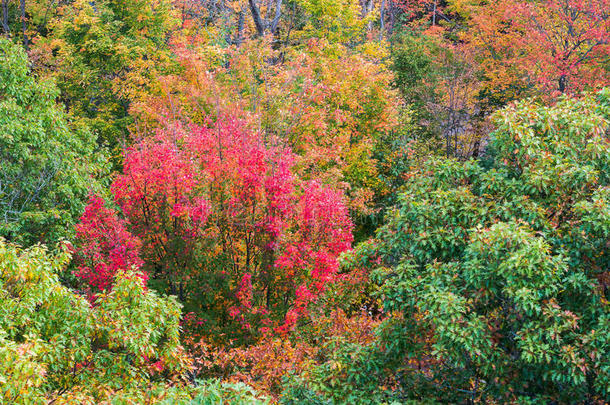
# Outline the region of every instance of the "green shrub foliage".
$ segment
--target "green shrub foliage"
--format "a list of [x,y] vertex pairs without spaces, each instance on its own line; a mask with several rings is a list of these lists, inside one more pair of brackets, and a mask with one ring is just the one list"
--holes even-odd
[[36,403],[55,396],[70,395],[96,396],[105,392],[146,383],[153,378],[154,370],[159,378],[179,371],[185,365],[179,341],[179,327],[180,305],[172,298],[161,298],[153,292],[145,290],[135,272],[118,273],[113,289],[96,297],[93,305],[58,282],[58,273],[65,265],[70,255],[64,252],[53,256],[39,246],[25,251],[4,242],[0,243],[0,377],[1,382],[0,397],[7,403]]

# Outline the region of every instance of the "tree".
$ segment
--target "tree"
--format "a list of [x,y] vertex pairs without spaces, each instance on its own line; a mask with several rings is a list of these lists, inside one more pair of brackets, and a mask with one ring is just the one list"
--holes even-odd
[[[142,243],[141,255],[150,285],[176,295],[193,311],[208,322],[205,326],[211,334],[227,328],[234,334],[257,334],[273,328],[280,332],[292,329],[325,289],[337,276],[339,254],[350,248],[352,226],[340,193],[315,181],[301,182],[291,173],[294,157],[288,148],[265,143],[260,133],[249,130],[239,120],[228,117],[215,122],[210,128],[171,123],[127,150],[123,172],[113,181],[112,190],[116,202],[129,222],[129,229]],[[91,244],[97,249],[104,246],[109,235],[95,230]],[[113,267],[111,254],[103,266],[81,270],[93,273]],[[128,246],[121,246],[119,253],[129,252]],[[79,227],[85,230],[88,225],[84,221]],[[120,237],[129,242],[131,237]]]
[[144,288],[140,274],[131,270],[117,272],[112,288],[98,295],[92,303],[59,283],[58,276],[71,257],[66,249],[51,255],[44,247],[39,246],[24,250],[0,239],[0,383],[0,402],[23,405],[36,403],[83,404],[113,403],[212,404],[228,401],[237,404],[265,404],[265,398],[243,384],[214,381],[198,381],[196,386],[187,384],[180,378],[190,369],[190,362],[181,346],[179,336],[180,306],[173,297],[162,297]]
[[38,79],[29,72],[27,55],[21,48],[5,39],[0,39],[0,124],[2,131],[0,138],[0,159],[2,163],[0,170],[0,236],[29,245],[38,242],[56,243],[59,238],[67,236],[84,208],[89,190],[95,190],[98,186],[97,179],[104,173],[103,156],[96,148],[95,138],[84,128],[74,125],[69,121],[61,107],[57,106],[55,100],[58,95],[56,87],[50,82]]
[[23,250],[0,239],[0,359],[0,379],[3,383],[0,389],[0,399],[12,403],[37,403],[45,400],[82,401],[86,403],[101,399],[112,391],[124,388],[142,387],[151,381],[153,371],[171,374],[184,372],[188,363],[180,347],[179,332],[180,306],[173,298],[160,298],[154,292],[146,291],[136,274],[130,271],[117,273],[113,289],[97,297],[92,307],[85,299],[58,283],[58,274],[69,261],[69,254],[65,251],[51,256],[42,246]]
[[492,82],[491,86],[504,87],[516,77],[514,70],[524,75],[526,80],[538,88],[539,94],[554,97],[562,93],[575,94],[583,90],[598,89],[608,84],[607,63],[610,52],[610,15],[607,11],[610,7],[608,0],[547,0],[540,2],[528,2],[508,0],[499,4],[491,9],[487,7],[473,6],[466,7],[470,16],[471,27],[465,37],[470,37],[474,44],[479,47],[484,57],[482,62]]
[[318,180],[344,190],[350,210],[364,219],[376,211],[389,191],[378,177],[378,161],[373,155],[398,129],[400,102],[397,93],[391,87],[392,76],[382,61],[387,54],[382,46],[367,48],[367,54],[352,51],[343,46],[331,46],[327,40],[310,40],[302,50],[286,52],[283,63],[271,64],[267,61],[280,59],[269,41],[245,41],[239,48],[220,50],[216,47],[203,46],[193,49],[183,46],[174,48],[184,72],[180,75],[169,75],[162,78],[163,91],[134,105],[132,110],[140,119],[140,127],[156,127],[168,116],[189,124],[207,125],[207,121],[230,115],[243,117],[251,129],[263,131],[263,138],[273,138],[296,153],[294,168],[300,178]]
[[[256,29],[258,35],[263,36],[266,32],[270,32],[275,34],[277,30],[281,15],[281,10],[282,0],[275,0],[275,4],[274,9],[273,18],[269,20],[261,16],[261,12],[256,0],[248,0],[248,3],[251,13]],[[268,2],[267,7],[270,8],[270,4]]]
[[[369,1],[363,2],[351,0],[297,0],[296,4],[302,8],[305,15],[303,27],[295,34],[301,41],[313,38],[328,40],[331,45],[352,45],[363,40],[368,26],[376,16],[372,12],[373,1]],[[363,3],[367,3],[363,7]]]
[[386,313],[391,315],[380,332],[380,354],[408,397],[430,396],[442,401],[537,401],[602,401],[610,396],[609,355],[610,307],[608,303],[610,212],[610,155],[608,136],[610,112],[609,91],[579,99],[562,99],[553,107],[542,107],[528,100],[506,108],[496,115],[497,130],[491,135],[489,158],[485,161],[430,161],[428,166],[411,174],[396,210],[388,215],[388,223],[379,230],[375,240],[359,247],[359,263],[378,268],[373,275],[380,283]]
[[432,145],[437,140],[444,143],[444,152],[447,157],[467,157],[478,154],[482,135],[480,129],[487,117],[487,109],[480,100],[481,82],[478,77],[478,67],[471,51],[462,45],[452,44],[448,41],[428,35],[416,35],[404,34],[396,39],[393,48],[393,69],[396,76],[395,83],[405,99],[412,107],[421,129],[420,137],[429,138]]
[[127,136],[132,120],[128,113],[130,104],[141,97],[149,89],[155,86],[157,75],[171,70],[171,61],[169,57],[168,38],[177,22],[171,2],[167,0],[146,1],[142,0],[127,1],[107,0],[97,1],[77,0],[61,8],[50,23],[48,36],[37,41],[42,60],[38,63],[53,66],[52,70],[41,71],[56,77],[61,91],[61,97],[71,115],[84,121],[98,134],[100,143],[109,147],[115,164],[120,160],[121,149],[127,142]]

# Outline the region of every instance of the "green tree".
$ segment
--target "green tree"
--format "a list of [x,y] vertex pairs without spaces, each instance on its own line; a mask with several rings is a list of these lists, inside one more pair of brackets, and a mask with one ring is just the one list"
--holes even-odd
[[404,33],[395,37],[392,48],[392,69],[395,74],[395,85],[400,91],[405,101],[411,105],[416,121],[420,127],[417,134],[431,145],[444,150],[446,156],[463,157],[477,156],[480,148],[482,131],[489,111],[497,107],[486,102],[481,96],[480,69],[471,50],[449,40],[422,34]]
[[163,403],[168,404],[212,404],[224,402],[234,404],[265,404],[266,400],[245,385],[202,380],[195,385],[188,385],[179,378],[187,371],[190,363],[180,344],[180,305],[174,297],[161,297],[144,287],[136,270],[118,272],[112,289],[89,300],[60,284],[58,277],[70,259],[70,254],[64,249],[52,255],[41,245],[25,250],[0,239],[0,403],[13,404],[101,404]]
[[610,399],[610,305],[608,299],[610,280],[610,146],[608,135],[610,112],[610,90],[580,99],[565,99],[547,108],[526,100],[499,112],[495,118],[497,130],[492,133],[487,159],[462,162],[451,160],[431,161],[428,166],[411,174],[396,209],[388,215],[387,224],[380,229],[375,240],[359,247],[356,263],[377,267],[373,276],[379,281],[386,313],[391,314],[380,332],[379,355],[385,356],[399,386],[413,399],[430,394],[441,401],[474,401],[490,399],[497,401],[602,401]]
[[0,236],[29,245],[38,242],[53,242],[68,234],[84,208],[89,190],[96,187],[97,180],[103,172],[103,156],[97,152],[95,140],[85,128],[76,127],[69,122],[63,110],[56,105],[57,89],[51,82],[39,80],[29,72],[27,55],[21,48],[5,39],[0,40]]
[[93,306],[82,296],[76,294],[59,283],[58,276],[69,260],[69,255],[64,251],[51,256],[42,246],[24,250],[0,240],[0,363],[0,378],[3,382],[0,397],[7,403],[36,403],[45,397],[104,394],[104,392],[147,383],[154,369],[168,373],[178,371],[186,364],[179,343],[180,305],[172,298],[160,298],[154,293],[146,290],[134,272],[122,272],[118,274],[113,289],[96,297]]
[[98,134],[100,143],[110,147],[115,163],[120,159],[120,152],[125,143],[129,128],[133,121],[129,114],[130,104],[157,84],[156,79],[159,74],[168,72],[170,66],[169,37],[177,22],[171,2],[167,0],[143,1],[104,0],[100,1],[77,0],[61,9],[50,25],[51,30],[42,48],[56,55],[49,63],[56,65],[55,72],[63,101],[72,115],[82,119]]

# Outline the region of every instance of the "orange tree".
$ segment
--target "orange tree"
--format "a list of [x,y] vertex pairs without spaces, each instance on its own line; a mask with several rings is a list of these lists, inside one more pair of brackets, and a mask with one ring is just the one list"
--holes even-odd
[[479,50],[483,69],[489,81],[489,91],[494,92],[496,88],[506,90],[509,98],[515,96],[514,92],[521,93],[529,86],[534,86],[539,94],[545,97],[554,97],[562,93],[574,94],[586,89],[597,89],[608,84],[608,70],[607,63],[610,53],[610,18],[608,11],[610,4],[607,0],[549,0],[534,2],[507,0],[490,7],[484,4],[459,1],[455,1],[455,8],[464,14],[469,27],[463,37]]
[[283,55],[284,62],[279,63],[280,54],[267,41],[245,41],[239,48],[220,49],[205,45],[197,47],[176,46],[175,52],[179,55],[182,73],[162,78],[162,93],[134,105],[133,114],[141,119],[140,127],[152,128],[168,117],[202,125],[209,116],[213,119],[224,114],[238,114],[244,117],[250,127],[263,132],[263,137],[273,137],[296,153],[294,170],[304,179],[315,179],[345,190],[352,213],[365,216],[370,214],[390,190],[379,178],[379,163],[375,153],[395,135],[402,107],[395,91],[391,89],[392,76],[382,61],[386,53],[382,47],[366,47],[359,53],[343,47],[330,47],[325,40],[312,40],[301,50],[286,50]]

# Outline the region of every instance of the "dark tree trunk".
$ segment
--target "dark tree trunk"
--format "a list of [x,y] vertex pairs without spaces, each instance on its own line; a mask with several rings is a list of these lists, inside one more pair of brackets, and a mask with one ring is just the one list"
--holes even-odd
[[235,44],[236,44],[238,48],[241,44],[243,40],[243,34],[245,19],[245,13],[243,7],[239,13],[237,28],[237,35],[235,40]]
[[2,0],[2,25],[3,31],[5,35],[9,35],[10,31],[10,29],[8,23],[8,0]]
[[280,20],[281,14],[281,10],[282,0],[275,0],[275,12],[273,20],[270,22],[266,19],[261,16],[259,7],[256,3],[256,0],[249,0],[249,4],[251,12],[256,29],[259,36],[263,36],[268,30],[275,34]]
[[27,35],[26,30],[27,26],[26,23],[25,0],[20,0],[20,7],[22,24],[23,44],[25,49],[28,50],[29,46],[28,38]]
[[249,0],[249,3],[253,19],[257,32],[258,35],[260,36],[264,35],[265,29],[265,25],[263,21],[261,16],[260,11],[256,3],[256,0]]
[[390,25],[388,34],[390,37],[392,36],[394,32],[395,18],[396,8],[393,0],[389,0],[390,2]]
[[562,74],[559,79],[558,82],[559,91],[563,94],[565,91],[567,82],[567,78],[565,74]]

